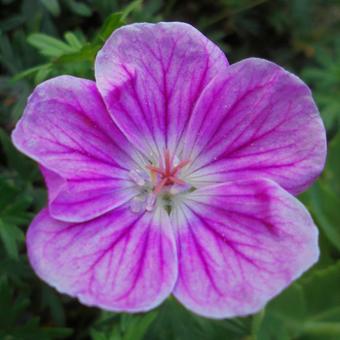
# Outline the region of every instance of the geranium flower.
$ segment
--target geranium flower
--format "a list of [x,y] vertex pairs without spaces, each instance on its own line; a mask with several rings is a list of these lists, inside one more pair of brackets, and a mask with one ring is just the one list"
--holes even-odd
[[230,65],[222,51],[193,27],[183,23],[143,23],[126,26],[115,31],[98,54],[95,63],[95,82],[70,76],[63,76],[48,80],[35,89],[13,134],[13,141],[17,148],[39,163],[48,187],[48,206],[39,213],[28,230],[27,241],[29,259],[38,276],[61,292],[78,298],[82,303],[114,311],[146,311],[157,306],[171,294],[189,309],[201,315],[218,318],[246,315],[257,311],[317,261],[319,255],[317,230],[309,213],[294,196],[308,188],[324,167],[326,148],[325,130],[309,89],[300,79],[270,61],[252,58]]

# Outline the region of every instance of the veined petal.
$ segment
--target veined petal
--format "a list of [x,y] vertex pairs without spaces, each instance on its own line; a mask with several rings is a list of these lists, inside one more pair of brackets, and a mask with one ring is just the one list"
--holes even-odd
[[[135,166],[133,149],[122,133],[118,129],[107,112],[94,82],[69,76],[62,76],[47,81],[38,86],[30,97],[24,113],[12,135],[13,141],[18,149],[38,162],[46,169],[53,173],[53,178],[59,183],[53,182],[54,191],[51,209],[51,213],[55,218],[73,221],[83,221],[97,216],[128,200],[131,196],[128,189],[118,195],[118,188],[127,188],[128,169]],[[80,203],[77,211],[72,208],[72,202]]]
[[198,31],[190,25],[178,22],[164,23],[154,24],[141,23],[124,26],[113,33],[97,56],[95,66],[96,82],[110,113],[117,124],[131,141],[144,152],[147,147],[149,153],[158,154],[167,148],[174,152],[192,112],[193,107],[198,97],[209,81],[219,73],[224,72],[228,63],[222,51]]
[[199,314],[209,317],[222,318],[246,315],[257,312],[272,298],[279,293],[306,270],[317,261],[319,253],[318,246],[318,232],[309,213],[299,201],[274,182],[267,180],[250,180],[233,182],[212,186],[208,186],[193,192],[178,205],[170,218],[176,230],[178,251],[179,275],[174,294],[187,308]]
[[67,184],[65,179],[56,173],[40,165],[40,171],[43,176],[45,183],[47,187],[48,197],[49,203],[53,202],[60,192],[65,189],[65,187]]
[[196,106],[187,130],[183,151],[186,159],[191,159],[192,182],[207,184],[232,180],[263,177],[274,180],[290,192],[294,194],[302,192],[317,178],[324,166],[326,154],[326,139],[325,130],[317,108],[312,98],[309,88],[298,78],[277,65],[262,59],[251,58],[232,65],[218,77],[213,80],[203,93]]
[[48,208],[51,216],[63,221],[74,222],[80,222],[88,220],[101,215],[123,204],[138,194],[134,185],[126,179],[119,179],[107,177],[97,178],[80,178],[65,180],[57,174],[43,167],[40,167],[48,189]]
[[27,237],[27,243],[29,258],[32,265],[39,277],[54,287],[59,291],[78,298],[82,303],[114,311],[146,311],[158,305],[171,293],[177,277],[177,260],[173,233],[170,227],[169,218],[164,210],[156,210],[154,214],[146,213],[140,215],[130,212],[129,207],[121,207],[105,215],[87,222],[76,224],[57,221],[49,216],[48,212],[45,208],[34,220],[29,229]]

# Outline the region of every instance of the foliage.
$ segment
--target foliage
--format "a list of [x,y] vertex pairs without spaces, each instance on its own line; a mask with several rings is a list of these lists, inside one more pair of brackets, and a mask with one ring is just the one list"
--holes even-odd
[[[0,339],[59,339],[130,340],[243,339],[274,340],[289,339],[340,339],[340,168],[340,3],[335,0],[279,0],[275,1],[257,0],[208,0],[168,1],[156,0],[127,2],[118,0],[0,0],[0,125],[0,298]],[[256,315],[250,317],[216,321],[201,318],[187,311],[172,298],[150,313],[137,315],[115,314],[85,307],[70,298],[62,296],[36,278],[28,263],[24,244],[25,232],[32,217],[44,204],[46,196],[43,184],[36,165],[16,151],[10,141],[9,134],[21,114],[27,98],[35,85],[48,78],[62,74],[71,74],[93,79],[93,61],[97,52],[111,32],[127,22],[177,20],[192,23],[222,47],[232,62],[251,56],[265,57],[283,65],[301,76],[311,86],[327,128],[329,143],[329,155],[324,173],[312,188],[301,196],[320,228],[321,259],[317,265]]]

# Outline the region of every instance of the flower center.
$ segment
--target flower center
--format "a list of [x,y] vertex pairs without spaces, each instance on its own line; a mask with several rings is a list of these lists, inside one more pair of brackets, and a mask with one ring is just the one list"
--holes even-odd
[[186,183],[182,179],[178,178],[178,174],[182,168],[184,168],[190,161],[184,160],[175,165],[173,163],[174,161],[170,155],[169,151],[165,149],[164,156],[164,167],[162,163],[158,167],[151,165],[147,165],[147,167],[150,171],[151,176],[153,183],[158,183],[154,187],[154,193],[157,194],[161,192],[164,187],[169,186],[173,184],[183,185]]
[[184,179],[179,177],[182,169],[186,167],[191,162],[187,160],[178,161],[167,149],[164,152],[163,157],[159,162],[159,164],[147,164],[143,171],[137,170],[133,170],[129,172],[130,177],[137,186],[138,190],[138,194],[131,200],[131,210],[138,212],[145,210],[151,211],[154,207],[159,198],[165,207],[170,212],[172,202],[175,196],[183,192],[190,190],[191,186],[187,184]]

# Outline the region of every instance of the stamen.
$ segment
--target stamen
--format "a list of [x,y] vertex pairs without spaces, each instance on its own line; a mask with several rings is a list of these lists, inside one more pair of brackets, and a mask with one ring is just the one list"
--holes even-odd
[[184,160],[182,161],[177,165],[174,167],[173,172],[172,174],[174,175],[178,174],[176,173],[183,168],[191,162],[188,160]]
[[154,189],[154,193],[156,194],[160,193],[160,192],[166,184],[168,182],[168,178],[166,177],[162,179],[161,182],[158,183]]
[[170,176],[168,179],[172,182],[178,184],[184,184],[186,183],[182,180],[173,176]]
[[165,174],[168,175],[170,174],[171,168],[171,160],[170,153],[168,149],[165,149],[164,153],[165,165]]
[[163,174],[163,171],[160,169],[154,166],[148,164],[148,165],[145,166],[152,172],[159,173],[159,174]]

